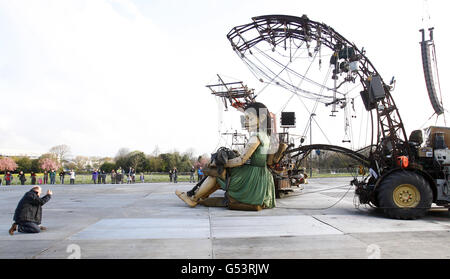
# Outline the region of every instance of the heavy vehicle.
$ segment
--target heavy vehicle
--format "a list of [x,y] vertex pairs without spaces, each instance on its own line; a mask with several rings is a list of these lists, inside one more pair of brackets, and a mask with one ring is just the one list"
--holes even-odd
[[[361,89],[359,96],[371,118],[371,142],[366,148],[357,150],[333,144],[314,144],[304,145],[303,139],[298,147],[286,140],[281,140],[280,149],[282,153],[286,171],[277,183],[289,184],[282,187],[287,188],[300,184],[300,164],[314,150],[328,150],[346,155],[357,161],[361,164],[360,172],[361,178],[356,177],[351,181],[361,204],[369,204],[383,210],[388,217],[399,219],[415,219],[424,216],[433,204],[449,207],[450,201],[449,170],[450,164],[450,128],[434,126],[428,128],[424,139],[422,130],[414,130],[408,138],[397,107],[391,94],[395,84],[394,78],[387,85],[366,55],[366,50],[360,49],[329,26],[309,19],[306,15],[300,17],[284,15],[267,15],[252,18],[252,22],[232,28],[227,37],[233,49],[261,82],[281,87],[299,96],[316,98],[327,106],[331,105],[333,118],[339,108],[346,108],[354,102],[345,93],[340,96],[340,89],[343,84],[354,84],[358,82]],[[295,59],[295,52],[301,49],[305,50],[311,59],[319,56],[319,68],[322,64],[322,52],[326,49],[331,50],[330,61],[331,86],[314,81],[302,73],[297,72],[291,64]],[[430,29],[430,40],[426,40],[423,29],[421,46],[424,72],[428,93],[437,116],[443,114],[442,100],[437,97],[431,57],[433,49],[433,29]],[[284,63],[278,61],[272,57],[282,52],[281,57],[288,60]],[[255,57],[261,53],[271,64]],[[258,45],[265,45],[269,54],[264,53]],[[233,95],[223,95],[233,103]],[[288,77],[280,77],[283,72],[288,72]],[[303,86],[303,82],[310,83],[309,87]],[[333,94],[328,96],[323,92],[329,91]],[[252,102],[255,98],[249,98],[245,102]],[[291,77],[297,77],[298,81],[293,81]],[[312,121],[314,109],[309,120]],[[312,89],[315,85],[319,90]]]

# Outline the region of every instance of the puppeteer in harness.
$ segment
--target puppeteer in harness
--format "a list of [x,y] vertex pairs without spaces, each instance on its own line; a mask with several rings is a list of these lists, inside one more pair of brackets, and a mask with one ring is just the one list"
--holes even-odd
[[[243,210],[258,210],[275,207],[275,189],[273,176],[268,168],[268,159],[270,162],[270,144],[271,124],[269,110],[261,103],[256,102],[247,104],[244,109],[245,117],[250,137],[241,155],[235,152],[233,156],[228,149],[228,156],[215,156],[222,158],[227,158],[223,165],[218,165],[219,160],[213,160],[206,168],[205,173],[207,176],[197,188],[187,192],[175,191],[176,195],[191,207],[201,204],[207,206],[225,206],[230,209]],[[208,197],[218,189],[225,190],[225,197]]]

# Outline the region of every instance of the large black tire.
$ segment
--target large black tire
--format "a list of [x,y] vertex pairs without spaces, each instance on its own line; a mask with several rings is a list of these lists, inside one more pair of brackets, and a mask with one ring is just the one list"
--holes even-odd
[[431,207],[433,197],[432,190],[429,184],[422,176],[410,171],[400,171],[387,175],[377,188],[377,199],[380,207],[388,217],[396,219],[415,219],[423,217]]

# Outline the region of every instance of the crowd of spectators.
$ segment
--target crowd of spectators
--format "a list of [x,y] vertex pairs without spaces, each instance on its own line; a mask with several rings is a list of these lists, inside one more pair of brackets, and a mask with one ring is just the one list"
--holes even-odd
[[[0,185],[11,185],[15,177],[19,180],[21,185],[29,184],[31,185],[56,184],[57,170],[45,171],[39,175],[33,172],[30,173],[28,179],[23,171],[20,171],[17,175],[7,171],[2,178],[0,176]],[[119,168],[108,173],[103,170],[95,169],[91,172],[91,180],[93,184],[107,184],[107,176],[109,175],[111,180],[108,184],[131,184],[136,183],[136,173],[135,169],[130,167],[128,171],[126,171],[119,167]],[[62,170],[58,173],[60,185],[65,183],[66,176],[69,176],[70,184],[75,184],[76,176],[74,169],[66,171]],[[189,182],[194,183],[200,181],[204,175],[201,167],[196,168],[192,166],[190,173]],[[175,167],[169,171],[169,182],[178,183],[178,169]],[[138,180],[143,184],[145,181],[144,173],[140,172]],[[31,182],[27,183],[27,182],[29,177]]]

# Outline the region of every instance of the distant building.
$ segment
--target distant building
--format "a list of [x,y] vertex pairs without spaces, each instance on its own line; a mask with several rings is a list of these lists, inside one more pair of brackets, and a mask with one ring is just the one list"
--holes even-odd
[[31,152],[26,150],[8,149],[0,149],[0,156],[7,157],[27,157],[31,159],[37,159],[44,153]]

